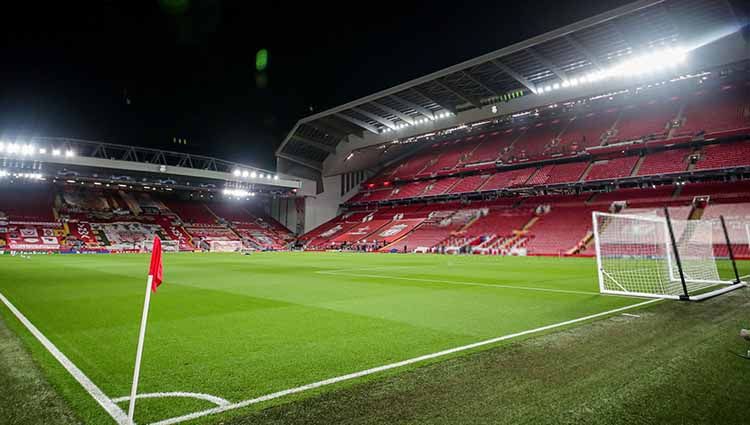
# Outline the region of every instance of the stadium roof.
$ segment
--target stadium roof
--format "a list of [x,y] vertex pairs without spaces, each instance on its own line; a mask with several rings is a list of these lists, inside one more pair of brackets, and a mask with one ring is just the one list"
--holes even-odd
[[569,84],[579,76],[592,75],[622,63],[629,58],[664,47],[691,48],[735,31],[741,26],[741,21],[730,0],[641,0],[492,52],[334,108],[299,120],[275,153],[279,157],[321,172],[323,160],[336,151],[338,145],[352,135],[362,137],[367,133],[374,135],[396,132],[421,123],[437,120],[468,110],[481,108],[520,97],[538,95],[556,84]]

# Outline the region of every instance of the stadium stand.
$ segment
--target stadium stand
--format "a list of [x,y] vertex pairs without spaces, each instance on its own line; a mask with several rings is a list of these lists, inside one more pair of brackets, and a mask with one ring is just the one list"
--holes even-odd
[[699,170],[716,169],[747,166],[750,166],[750,141],[743,142],[709,145],[704,147],[699,160],[697,162],[695,168]]
[[592,164],[585,178],[586,181],[600,180],[621,178],[630,176],[639,157],[635,156],[630,156],[628,157],[624,157],[598,161]]
[[688,158],[692,151],[690,148],[675,149],[667,150],[646,155],[643,162],[638,170],[637,175],[643,176],[673,173],[686,171],[689,165]]
[[684,123],[676,132],[681,135],[713,134],[723,132],[750,128],[750,90],[747,86],[743,87],[726,86],[718,93],[713,93],[702,91],[693,94],[689,100],[684,112]]
[[565,151],[576,152],[589,147],[601,145],[607,131],[610,130],[615,123],[619,112],[617,109],[611,109],[600,112],[581,113],[569,123],[561,139],[562,150],[558,153],[564,153]]
[[661,100],[652,100],[642,103],[629,105],[624,108],[618,121],[615,127],[614,135],[607,139],[608,142],[612,142],[625,141],[637,139],[649,139],[662,138],[667,135],[668,126],[668,122],[676,118],[682,103],[677,99],[672,98],[665,101]]

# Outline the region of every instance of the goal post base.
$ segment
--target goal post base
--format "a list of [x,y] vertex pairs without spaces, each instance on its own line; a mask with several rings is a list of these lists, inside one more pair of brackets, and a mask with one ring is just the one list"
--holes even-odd
[[718,296],[722,294],[730,292],[747,286],[747,283],[741,282],[720,288],[704,293],[689,296],[689,301],[701,301]]
[[620,291],[610,290],[606,290],[599,291],[603,294],[610,295],[660,299],[666,299],[697,302],[712,298],[747,286],[749,285],[745,282],[741,282],[719,288],[714,290],[694,295],[687,296],[683,295],[674,295]]

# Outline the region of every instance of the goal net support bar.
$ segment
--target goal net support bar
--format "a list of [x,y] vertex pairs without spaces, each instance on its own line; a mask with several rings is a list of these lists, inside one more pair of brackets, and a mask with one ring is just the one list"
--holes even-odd
[[[745,286],[738,275],[732,247],[723,217],[719,220],[672,220],[666,208],[662,217],[655,214],[645,215],[613,214],[593,212],[593,224],[600,293],[700,301]],[[715,253],[715,245],[725,245],[733,267],[734,279],[721,279]]]

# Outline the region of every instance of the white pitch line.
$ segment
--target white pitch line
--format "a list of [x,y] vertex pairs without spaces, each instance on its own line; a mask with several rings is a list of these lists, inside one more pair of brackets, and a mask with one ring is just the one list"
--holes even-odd
[[109,398],[105,395],[101,389],[97,386],[66,356],[43,334],[0,292],[0,299],[16,317],[31,333],[52,355],[81,385],[96,401],[118,424],[127,425],[129,421],[126,413]]
[[622,316],[624,316],[636,318],[640,318],[641,316],[633,314],[626,313],[622,313]]
[[[154,393],[137,394],[135,399],[163,398],[170,397],[191,398],[198,399],[210,402],[218,406],[222,406],[231,404],[228,400],[208,394],[187,392],[158,392]],[[130,395],[129,395],[111,399],[115,403],[125,402],[130,400]]]
[[520,286],[471,282],[461,281],[443,280],[420,278],[414,278],[394,276],[374,275],[370,274],[348,273],[343,273],[323,271],[319,271],[315,273],[322,274],[347,276],[376,278],[387,279],[392,279],[423,282],[451,284],[466,286],[491,287],[491,288],[510,289],[524,290],[545,292],[571,294],[584,295],[595,295],[599,296],[603,294],[598,292],[569,290]]
[[373,368],[340,376],[277,392],[227,405],[196,412],[156,422],[150,425],[172,425],[210,415],[245,407],[255,404],[310,390],[397,368],[463,351],[472,349],[522,336],[533,334],[616,313],[661,301],[659,298],[646,301],[587,316],[516,333],[502,336],[466,345],[445,350]]

